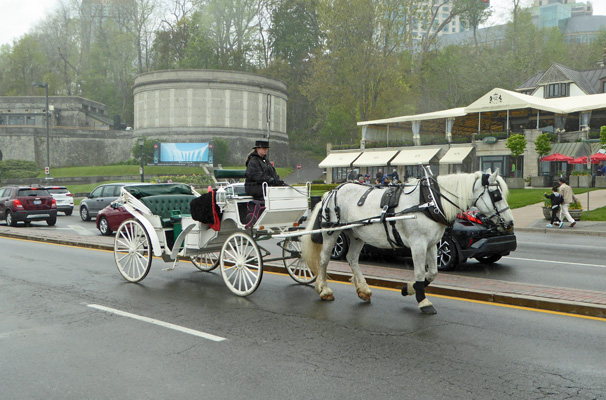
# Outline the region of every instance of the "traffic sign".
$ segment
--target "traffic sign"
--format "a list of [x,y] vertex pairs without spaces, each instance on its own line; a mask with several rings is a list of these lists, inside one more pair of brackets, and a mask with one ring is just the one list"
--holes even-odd
[[49,167],[45,167],[45,174],[48,175],[49,175],[50,171],[50,168]]
[[300,170],[301,168],[301,164],[297,164],[297,169]]

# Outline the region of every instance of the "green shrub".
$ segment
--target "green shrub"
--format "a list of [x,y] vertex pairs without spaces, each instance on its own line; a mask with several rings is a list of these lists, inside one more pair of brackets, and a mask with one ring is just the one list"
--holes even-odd
[[4,179],[17,178],[34,178],[40,173],[40,169],[36,163],[31,161],[17,160],[6,160],[0,162],[0,177]]
[[210,176],[204,175],[193,174],[191,175],[187,175],[165,176],[158,176],[155,180],[155,182],[162,183],[167,183],[169,180],[174,183],[182,183],[199,186],[204,185],[213,185],[213,182]]

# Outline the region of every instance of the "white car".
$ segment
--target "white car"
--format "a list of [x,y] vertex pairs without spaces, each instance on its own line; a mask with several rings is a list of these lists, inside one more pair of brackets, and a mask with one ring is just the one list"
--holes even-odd
[[57,211],[65,213],[65,215],[71,215],[73,211],[74,205],[73,196],[66,187],[62,186],[50,186],[45,188],[51,195],[55,199],[57,207]]

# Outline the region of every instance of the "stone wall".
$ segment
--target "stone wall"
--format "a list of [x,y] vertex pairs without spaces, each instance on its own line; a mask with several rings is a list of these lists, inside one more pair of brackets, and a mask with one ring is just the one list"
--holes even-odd
[[[123,131],[83,131],[75,129],[55,129],[50,132],[50,167],[57,167],[105,165],[125,161],[132,158],[131,150],[137,140],[131,132]],[[46,128],[10,127],[0,127],[0,148],[3,160],[14,159],[34,161],[43,169],[46,165]]]

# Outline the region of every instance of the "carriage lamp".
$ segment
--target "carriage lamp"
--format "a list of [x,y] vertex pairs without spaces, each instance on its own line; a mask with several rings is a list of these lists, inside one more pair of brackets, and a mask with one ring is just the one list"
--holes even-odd
[[215,201],[222,211],[226,204],[227,196],[225,189],[221,186],[216,192],[216,193]]

